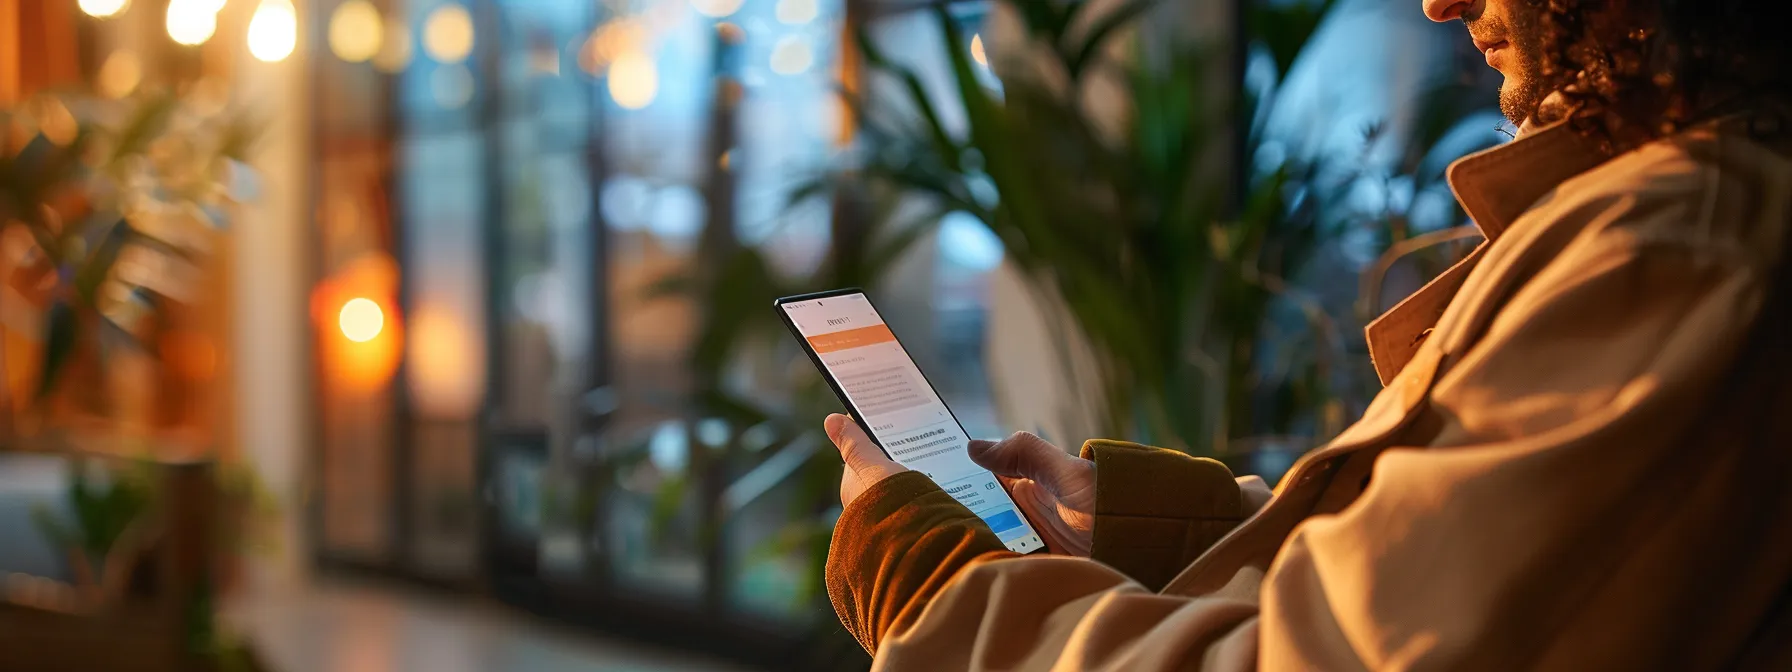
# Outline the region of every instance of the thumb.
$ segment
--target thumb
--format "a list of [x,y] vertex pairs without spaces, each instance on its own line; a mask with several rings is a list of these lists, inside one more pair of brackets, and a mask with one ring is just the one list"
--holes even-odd
[[1051,489],[1056,489],[1063,464],[1070,459],[1068,454],[1037,436],[1027,432],[1018,432],[1008,438],[998,442],[972,441],[969,447],[969,455],[974,462],[998,475],[1031,479]]
[[829,438],[835,445],[848,469],[856,473],[864,473],[869,469],[878,469],[884,474],[902,470],[900,466],[890,459],[869,437],[860,426],[848,416],[841,414],[831,414],[824,420],[824,428]]

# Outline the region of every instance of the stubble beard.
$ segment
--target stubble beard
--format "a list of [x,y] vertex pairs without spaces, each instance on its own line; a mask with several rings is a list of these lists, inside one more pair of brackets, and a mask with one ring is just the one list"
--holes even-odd
[[1515,126],[1521,126],[1535,113],[1541,102],[1541,96],[1535,78],[1526,73],[1508,78],[1499,91],[1499,105],[1504,116]]
[[1543,45],[1541,7],[1521,6],[1508,21],[1508,38],[1517,61],[1515,71],[1507,77],[1499,91],[1499,102],[1502,113],[1512,124],[1521,126],[1536,114],[1545,96],[1539,74],[1542,69],[1541,53]]

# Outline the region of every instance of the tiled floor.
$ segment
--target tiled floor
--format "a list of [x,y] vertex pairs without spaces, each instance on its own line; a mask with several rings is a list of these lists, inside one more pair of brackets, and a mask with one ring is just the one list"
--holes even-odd
[[732,671],[741,669],[724,662],[610,640],[543,622],[498,606],[466,602],[384,585],[338,580],[298,589],[259,591],[232,607],[232,620],[254,640],[267,663],[281,672],[558,672]]

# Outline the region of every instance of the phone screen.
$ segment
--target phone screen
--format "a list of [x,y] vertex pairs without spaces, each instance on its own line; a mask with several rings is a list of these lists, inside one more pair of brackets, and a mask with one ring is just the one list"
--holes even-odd
[[1011,551],[1026,553],[1040,550],[1044,544],[992,473],[975,464],[967,455],[968,436],[864,294],[855,293],[781,303],[782,308],[846,400],[866,424],[866,429],[896,463],[923,473],[983,520]]

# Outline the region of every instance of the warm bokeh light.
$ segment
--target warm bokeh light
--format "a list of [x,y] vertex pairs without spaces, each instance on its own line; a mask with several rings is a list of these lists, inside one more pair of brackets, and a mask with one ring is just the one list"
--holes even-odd
[[432,74],[430,79],[432,96],[438,105],[446,109],[458,109],[466,105],[472,98],[474,91],[474,81],[472,73],[466,66],[457,64],[437,68]]
[[289,56],[295,48],[297,37],[297,23],[296,12],[290,0],[263,0],[254,13],[248,26],[247,37],[249,51],[255,58],[264,62],[278,62]]
[[108,18],[119,14],[129,7],[129,0],[79,0],[78,6],[84,13],[97,18]]
[[463,61],[470,55],[474,42],[474,25],[467,9],[459,4],[446,4],[431,12],[425,22],[423,30],[423,44],[425,53],[438,62],[451,64]]
[[141,66],[138,58],[133,52],[123,49],[117,49],[107,56],[97,74],[97,87],[101,94],[113,98],[122,98],[134,91],[141,79]]
[[365,0],[348,0],[336,8],[332,13],[328,29],[328,42],[333,53],[339,58],[347,62],[356,63],[368,61],[380,53],[384,29],[378,9]]
[[770,58],[770,68],[778,74],[793,75],[806,71],[813,63],[813,54],[808,40],[800,36],[788,36],[779,40],[773,48]]
[[216,12],[210,8],[204,0],[171,0],[167,10],[165,26],[169,36],[177,43],[190,46],[202,44],[211,38],[216,28]]
[[389,383],[401,356],[404,334],[401,316],[394,309],[399,275],[398,266],[391,256],[381,253],[370,253],[337,268],[313,288],[310,301],[321,365],[332,390],[371,392]]
[[979,34],[974,34],[971,40],[969,48],[972,59],[980,65],[988,67],[988,61],[984,45]]
[[196,114],[209,117],[223,112],[229,106],[231,94],[229,81],[219,76],[204,76],[191,84],[187,98],[190,109]]
[[730,16],[740,9],[745,0],[691,0],[692,7],[699,13],[709,17],[720,18]]
[[79,131],[79,124],[69,109],[60,99],[53,97],[43,97],[36,100],[31,107],[32,112],[36,119],[39,130],[45,138],[57,145],[66,146],[75,141]]
[[371,300],[363,297],[356,297],[346,302],[339,311],[338,325],[345,338],[357,343],[364,343],[372,340],[380,334],[384,325],[384,315],[378,304]]
[[657,67],[648,55],[638,51],[632,51],[617,57],[608,69],[608,90],[613,100],[624,109],[641,109],[651,104],[657,94],[658,82]]
[[604,69],[622,55],[631,52],[645,52],[649,35],[647,28],[638,18],[620,18],[606,23],[595,30],[580,48],[579,67],[593,76],[601,75]]
[[373,58],[373,63],[376,69],[389,74],[400,72],[408,66],[412,55],[412,43],[411,36],[402,21],[393,21],[386,24],[387,28],[378,52]]
[[407,361],[406,376],[412,402],[418,412],[426,417],[441,419],[468,419],[477,413],[485,384],[484,345],[479,335],[481,328],[478,315],[470,315],[452,305],[425,299],[412,311],[406,354]]
[[779,0],[775,7],[775,15],[778,21],[790,25],[799,25],[809,23],[817,17],[818,11],[816,0]]

